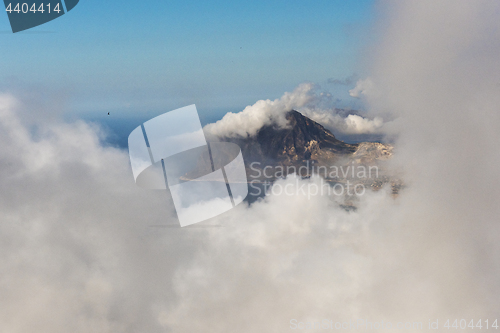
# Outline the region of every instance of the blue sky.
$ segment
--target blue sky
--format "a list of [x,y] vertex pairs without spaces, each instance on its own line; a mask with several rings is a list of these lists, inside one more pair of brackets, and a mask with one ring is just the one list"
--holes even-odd
[[363,76],[363,70],[360,66],[360,57],[369,37],[374,5],[372,1],[348,1],[338,0],[316,1],[176,1],[126,0],[120,1],[82,0],[75,9],[60,18],[26,32],[11,34],[6,13],[0,16],[0,91],[35,89],[61,96],[68,114],[97,118],[111,113],[120,118],[149,116],[194,103],[202,110],[224,110],[238,111],[260,99],[277,98],[305,80],[325,85],[328,78],[343,78],[356,73]]

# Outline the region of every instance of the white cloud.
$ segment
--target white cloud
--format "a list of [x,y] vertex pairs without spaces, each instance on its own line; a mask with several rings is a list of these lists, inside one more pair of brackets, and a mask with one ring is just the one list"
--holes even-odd
[[[154,192],[142,191],[135,186],[126,153],[115,149],[101,147],[96,130],[82,122],[67,124],[50,122],[43,125],[36,137],[18,120],[19,109],[25,107],[12,96],[0,95],[0,222],[0,275],[0,332],[89,332],[125,332],[137,327],[153,332],[162,330],[150,309],[155,302],[165,303],[165,294],[157,286],[165,286],[179,261],[161,258],[164,253],[176,251],[178,244],[183,244],[184,235],[159,235],[148,231],[148,224],[160,224],[174,215],[166,198]],[[25,108],[20,114],[30,113]]]
[[345,116],[339,115],[335,106],[335,102],[331,94],[323,92],[318,93],[315,85],[308,83],[300,84],[292,93],[286,93],[280,98],[273,101],[267,100],[261,100],[250,106],[247,106],[241,113],[228,113],[220,120],[213,124],[209,124],[204,127],[206,134],[217,137],[242,137],[253,136],[264,126],[273,124],[279,128],[283,128],[287,126],[285,115],[287,111],[294,110],[298,111],[328,128],[334,133],[339,132],[350,134],[382,133],[384,124],[383,120],[380,116],[372,119],[353,114]]
[[378,129],[382,127],[383,123],[382,119],[380,117],[376,117],[372,120],[367,119],[356,115],[349,115],[345,120],[347,127],[347,132],[356,133],[375,133]]
[[374,119],[365,118],[358,115],[352,114],[347,115],[347,117],[342,117],[333,110],[303,109],[301,111],[304,115],[317,122],[329,129],[334,133],[355,134],[365,134],[384,133],[385,123],[381,117],[374,117]]
[[280,98],[273,101],[269,100],[260,100],[253,105],[246,107],[241,113],[228,113],[220,120],[213,124],[206,125],[204,129],[208,133],[217,137],[254,136],[262,126],[274,124],[280,127],[286,127],[287,123],[285,117],[285,113],[293,109],[297,109],[312,101],[314,97],[313,84],[309,83],[300,84],[292,93],[287,92]]
[[361,98],[363,94],[364,95],[369,95],[374,93],[374,84],[371,78],[365,78],[367,79],[362,79],[358,80],[355,87],[351,90],[349,90],[350,97]]

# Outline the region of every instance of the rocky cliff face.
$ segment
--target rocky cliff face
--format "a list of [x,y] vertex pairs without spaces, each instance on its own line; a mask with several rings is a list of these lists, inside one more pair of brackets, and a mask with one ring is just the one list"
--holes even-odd
[[386,160],[391,158],[393,153],[393,148],[391,145],[374,142],[361,142],[358,146],[352,157],[357,163],[361,163],[373,161],[378,160]]

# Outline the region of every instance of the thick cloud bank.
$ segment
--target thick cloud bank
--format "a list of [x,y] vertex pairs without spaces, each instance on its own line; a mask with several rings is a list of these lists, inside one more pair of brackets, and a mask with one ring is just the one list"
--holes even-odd
[[[355,212],[342,209],[338,197],[273,194],[250,206],[242,205],[214,220],[223,228],[154,228],[150,225],[176,224],[175,214],[166,193],[142,190],[134,185],[126,152],[100,145],[98,130],[82,122],[71,124],[49,122],[36,129],[23,125],[18,115],[28,113],[21,101],[3,94],[0,98],[0,271],[0,332],[75,332],[289,332],[291,321],[346,321],[360,319],[376,322],[422,322],[424,328],[438,318],[441,330],[446,319],[495,319],[500,308],[499,192],[500,99],[499,88],[500,32],[498,18],[500,3],[491,1],[449,1],[390,2],[380,9],[385,10],[382,43],[374,57],[372,79],[380,93],[370,99],[373,111],[390,111],[398,118],[399,134],[393,168],[402,169],[407,186],[396,199],[387,188],[360,196]],[[297,96],[263,104],[271,118],[283,107],[308,104],[307,88]],[[294,187],[312,184],[318,179],[298,180],[291,177],[275,185]],[[242,134],[250,134],[257,128],[235,120],[243,126]],[[218,125],[217,130],[235,133],[240,129]]]
[[178,252],[179,245],[186,249],[193,245],[184,242],[182,235],[154,235],[148,229],[148,224],[160,224],[172,217],[166,196],[139,190],[131,177],[127,153],[115,149],[101,147],[97,130],[82,122],[73,124],[51,123],[31,131],[22,124],[18,115],[28,112],[22,104],[11,96],[1,94],[0,99],[0,245],[0,332],[127,332],[138,331],[159,332],[161,327],[157,322],[154,307],[156,303],[164,304],[174,298],[167,287],[177,263],[184,255]]
[[[81,122],[70,124],[48,122],[33,130],[23,124],[19,116],[28,112],[22,102],[9,95],[1,95],[0,100],[0,182],[3,190],[0,195],[1,274],[0,330],[8,332],[165,332],[191,332],[197,328],[212,332],[230,332],[237,325],[242,332],[286,330],[292,317],[329,314],[333,308],[347,318],[364,303],[356,301],[347,307],[337,305],[340,299],[356,299],[360,292],[369,289],[371,261],[363,241],[372,222],[395,203],[385,190],[362,201],[359,213],[349,213],[338,206],[338,200],[320,196],[309,198],[305,195],[274,195],[250,207],[242,205],[215,220],[225,228],[202,229],[158,228],[178,223],[166,193],[142,190],[134,184],[126,152],[100,145],[98,129]],[[297,186],[316,182],[290,178],[278,184]]]

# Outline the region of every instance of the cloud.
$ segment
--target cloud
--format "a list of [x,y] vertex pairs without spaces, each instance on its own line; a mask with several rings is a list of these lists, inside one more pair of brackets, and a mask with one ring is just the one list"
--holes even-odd
[[220,137],[251,136],[255,135],[259,129],[266,125],[276,124],[279,127],[286,127],[287,123],[285,116],[286,112],[299,108],[310,102],[314,97],[313,84],[309,83],[300,84],[292,93],[287,92],[280,98],[273,101],[269,100],[260,100],[253,105],[246,107],[241,113],[235,113],[229,112],[220,120],[213,124],[206,125],[204,128],[206,132],[212,135]]
[[81,121],[71,124],[52,122],[44,123],[35,135],[19,120],[19,115],[29,113],[21,101],[9,95],[0,95],[0,221],[1,280],[0,287],[0,330],[12,332],[87,332],[91,330],[99,332],[126,332],[138,328],[158,333],[163,329],[156,321],[153,307],[156,302],[167,303],[169,279],[178,264],[182,264],[183,253],[174,258],[164,257],[165,253],[175,253],[181,245],[185,250],[197,244],[186,245],[186,236],[153,233],[147,225],[164,223],[175,216],[166,197],[155,192],[142,191],[134,184],[126,152],[101,146],[99,130]]
[[369,95],[374,93],[374,84],[371,78],[367,78],[365,79],[361,79],[356,82],[356,86],[351,90],[349,90],[349,92],[350,96],[356,98],[360,98],[364,95]]
[[372,109],[392,112],[398,119],[399,137],[396,146],[396,163],[404,164],[406,179],[412,186],[405,199],[413,204],[401,217],[401,221],[412,226],[413,232],[405,256],[425,272],[423,277],[437,286],[435,293],[440,299],[434,306],[440,305],[439,313],[492,313],[499,308],[499,301],[489,296],[498,293],[500,286],[498,272],[491,268],[498,262],[498,224],[494,222],[500,211],[492,202],[499,193],[500,178],[495,170],[500,162],[500,158],[488,153],[500,144],[500,135],[496,129],[500,124],[500,117],[497,111],[500,99],[495,83],[500,75],[500,66],[497,60],[500,56],[500,31],[497,16],[500,9],[500,3],[489,1],[441,1],[397,2],[387,2],[384,7],[387,22],[380,23],[383,38],[374,57],[371,76],[377,84],[377,93],[369,98]]
[[241,137],[254,136],[263,126],[272,125],[281,128],[287,127],[286,112],[295,110],[323,125],[334,132],[352,134],[383,133],[384,120],[379,116],[373,119],[365,118],[358,114],[350,114],[345,110],[335,108],[336,101],[329,92],[318,92],[319,87],[310,83],[303,83],[290,93],[286,93],[280,98],[273,101],[267,100],[261,100],[252,105],[247,107],[240,113],[229,112],[220,120],[215,123],[206,125],[204,129],[207,135],[218,137]]
[[383,118],[377,116],[372,119],[367,118],[354,114],[349,114],[345,117],[338,114],[331,110],[306,109],[301,111],[304,115],[330,129],[333,133],[356,134],[365,134],[384,133],[384,123]]
[[[291,319],[348,318],[378,303],[369,304],[363,296],[371,287],[373,280],[373,259],[368,255],[370,246],[363,240],[369,237],[372,224],[382,212],[377,206],[386,208],[395,206],[394,200],[383,190],[361,204],[358,212],[350,213],[339,207],[338,203],[326,196],[318,196],[310,201],[306,195],[272,195],[250,207],[241,206],[218,219],[225,227],[223,232],[211,233],[207,251],[197,255],[191,266],[180,271],[174,285],[181,301],[174,309],[165,309],[162,318],[176,333],[204,328],[209,331],[228,331],[236,326],[242,332],[268,331],[279,332],[289,329]],[[278,182],[277,186],[284,188],[288,186],[297,187],[317,182],[317,180],[297,180],[293,177]],[[194,316],[199,320],[189,321]]]

